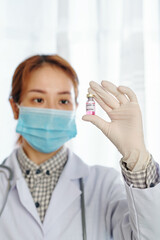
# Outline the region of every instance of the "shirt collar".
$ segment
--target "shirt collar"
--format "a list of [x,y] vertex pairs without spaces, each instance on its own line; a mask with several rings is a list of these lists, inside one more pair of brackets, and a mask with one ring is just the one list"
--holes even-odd
[[19,148],[17,154],[18,162],[19,164],[24,177],[27,178],[32,176],[33,177],[39,177],[45,174],[47,176],[54,176],[52,175],[56,172],[62,172],[63,169],[67,161],[68,157],[68,153],[67,148],[63,146],[58,152],[57,154],[43,163],[39,165],[38,165],[29,159],[25,153],[22,147]]

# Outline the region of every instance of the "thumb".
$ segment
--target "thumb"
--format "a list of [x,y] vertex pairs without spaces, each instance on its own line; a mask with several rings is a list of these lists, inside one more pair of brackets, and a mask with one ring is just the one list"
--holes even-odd
[[101,130],[107,137],[108,133],[107,135],[108,132],[109,126],[110,123],[105,121],[105,120],[96,115],[84,115],[82,118],[82,120],[91,122],[93,124]]

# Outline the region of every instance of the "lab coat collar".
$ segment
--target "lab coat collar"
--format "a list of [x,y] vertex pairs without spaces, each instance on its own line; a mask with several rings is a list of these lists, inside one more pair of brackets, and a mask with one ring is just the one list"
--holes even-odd
[[17,148],[16,148],[7,159],[5,163],[6,166],[10,167],[13,172],[13,178],[11,182],[11,189],[13,189],[15,187],[16,183],[16,181],[21,179],[24,178],[20,168],[19,164],[17,160]]
[[17,160],[17,150],[16,148],[7,160],[5,164],[10,167],[13,171],[13,179],[11,185],[12,185],[11,190],[16,186],[22,203],[27,210],[32,214],[37,222],[44,232],[47,232],[51,224],[55,223],[60,216],[62,216],[66,209],[70,207],[77,197],[78,199],[81,194],[81,191],[77,180],[80,178],[86,179],[89,174],[89,168],[78,156],[68,149],[68,160],[61,175],[57,184],[52,194],[49,206],[47,210],[43,224],[41,223],[36,209],[30,193],[28,187],[27,189],[27,184],[24,178]]
[[[89,173],[89,169],[88,165],[83,162],[78,156],[69,149],[68,150],[68,160],[63,171],[63,173],[67,178],[72,180],[81,178],[85,178],[87,177]],[[6,161],[5,165],[10,167],[12,169],[13,173],[12,188],[14,188],[17,180],[23,178],[24,178],[17,160],[17,149],[15,149],[11,155],[10,155]]]
[[89,174],[89,169],[88,165],[87,165],[74,153],[69,149],[68,150],[68,160],[66,165],[64,169],[64,175],[68,178],[72,180],[82,178],[86,178]]

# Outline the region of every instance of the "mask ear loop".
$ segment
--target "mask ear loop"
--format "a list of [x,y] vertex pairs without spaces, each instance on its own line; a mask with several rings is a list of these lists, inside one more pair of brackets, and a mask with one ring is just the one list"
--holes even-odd
[[20,108],[20,106],[17,102],[16,105],[18,108],[19,110]]
[[15,104],[17,108],[16,112],[17,114],[17,120],[19,116],[20,106],[18,103],[15,103]]

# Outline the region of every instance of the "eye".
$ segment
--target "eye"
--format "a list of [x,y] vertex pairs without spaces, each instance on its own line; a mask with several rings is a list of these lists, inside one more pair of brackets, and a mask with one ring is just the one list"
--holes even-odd
[[68,104],[70,102],[67,100],[60,100],[60,103],[63,104]]
[[42,98],[37,98],[33,100],[33,101],[37,103],[41,103],[44,102]]

